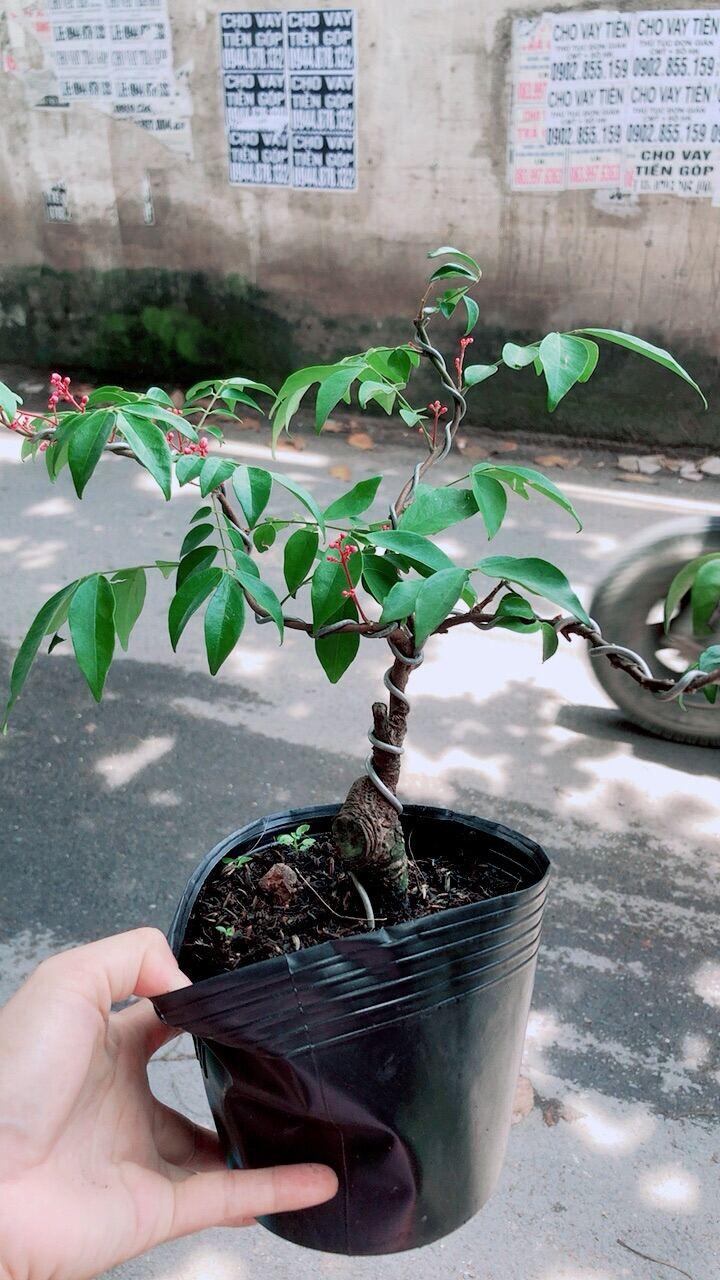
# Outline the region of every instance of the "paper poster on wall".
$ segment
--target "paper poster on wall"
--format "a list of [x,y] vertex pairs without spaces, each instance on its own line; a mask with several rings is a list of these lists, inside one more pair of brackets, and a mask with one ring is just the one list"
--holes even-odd
[[[192,155],[190,98],[185,76],[174,67],[171,31],[166,0],[41,0],[32,0],[13,16],[10,33],[14,48],[13,71],[22,77],[32,106],[49,110],[66,110],[74,103],[83,103],[119,119],[130,120],[182,154]],[[42,66],[38,66],[37,51],[42,51]]]
[[220,14],[221,58],[225,118],[229,149],[229,177],[231,184],[277,186],[323,190],[354,190],[356,186],[356,104],[355,15],[354,9],[226,11]]
[[720,183],[720,10],[670,10],[626,11],[594,10],[547,13],[514,22],[512,66],[513,97],[509,143],[509,180],[513,190],[607,189],[638,194],[675,194],[688,197],[711,196]]

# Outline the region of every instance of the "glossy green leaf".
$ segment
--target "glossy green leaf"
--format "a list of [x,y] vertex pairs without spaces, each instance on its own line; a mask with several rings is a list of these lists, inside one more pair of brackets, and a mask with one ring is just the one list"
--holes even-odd
[[208,523],[194,524],[189,530],[185,537],[181,547],[180,554],[181,559],[190,552],[194,550],[209,537],[215,533],[215,525]]
[[399,522],[399,531],[428,535],[439,533],[448,528],[477,514],[478,506],[473,491],[451,487],[433,487],[419,484],[412,502],[403,513]]
[[691,589],[691,604],[694,634],[698,636],[708,635],[713,630],[712,623],[720,601],[720,555],[716,558],[708,561],[698,567]]
[[214,561],[220,549],[216,546],[202,544],[182,556],[178,565],[175,586],[177,591],[189,577],[208,568]]
[[268,504],[272,488],[272,475],[266,469],[242,464],[235,467],[232,480],[233,489],[250,529],[254,528]]
[[447,617],[459,599],[468,576],[467,570],[452,568],[442,570],[423,580],[417,593],[414,612],[414,630],[416,647],[421,648],[431,634]]
[[498,368],[498,364],[472,364],[465,368],[463,374],[463,379],[465,387],[472,387],[486,380],[497,372]]
[[245,618],[245,602],[243,592],[238,582],[228,573],[223,573],[219,582],[209,601],[204,617],[204,636],[210,674],[215,675],[234,648],[241,634]]
[[468,268],[459,261],[452,261],[442,265],[438,268],[430,275],[429,280],[433,281],[445,279],[457,279],[455,278],[467,279],[475,283],[477,282],[477,276],[474,271]]
[[316,401],[315,424],[316,430],[321,430],[332,411],[346,395],[362,367],[361,363],[351,364],[338,366],[331,375],[321,381],[318,391]]
[[392,412],[397,396],[396,389],[388,384],[371,379],[361,380],[358,392],[358,402],[364,409],[370,401],[375,401],[388,415]]
[[195,442],[198,438],[196,429],[187,420],[177,413],[169,411],[157,403],[132,400],[134,401],[124,403],[124,413],[135,420],[142,419],[155,423],[164,434],[168,429],[173,429],[183,436]]
[[0,381],[0,408],[9,422],[13,421],[16,415],[18,407],[23,403],[22,398],[10,389],[7,385]]
[[[336,553],[330,552],[335,559],[321,558],[313,575],[311,583],[311,602],[314,627],[319,628],[340,611],[343,604],[343,591],[349,589],[347,579],[341,564],[337,562]],[[362,570],[363,557],[359,552],[350,556],[347,562],[347,567],[353,586],[358,584]]]
[[222,570],[217,567],[210,567],[188,577],[176,592],[170,604],[168,620],[170,638],[173,650],[177,648],[179,640],[189,620],[218,585],[222,576]]
[[[360,646],[360,636],[356,633],[335,632],[327,636],[315,638],[315,652],[331,684],[337,683],[356,657]],[[358,621],[358,612],[353,600],[345,598],[339,611],[327,622],[335,622],[344,619]]]
[[193,524],[201,520],[203,520],[208,516],[212,514],[213,509],[211,505],[203,505],[199,508],[198,508],[192,517],[190,523]]
[[325,525],[323,515],[316,501],[307,491],[288,476],[277,473],[270,473],[274,481],[279,484],[299,500],[314,518],[323,534],[325,530]]
[[391,589],[399,579],[398,569],[387,556],[376,554],[371,551],[362,551],[363,560],[362,575],[363,584],[368,592],[378,603],[382,604]]
[[382,622],[398,621],[406,618],[414,613],[418,593],[423,583],[431,579],[403,579],[394,584],[384,600],[381,618]]
[[626,348],[639,355],[658,363],[680,378],[696,391],[707,409],[707,401],[701,389],[687,372],[670,353],[649,343],[644,340],[623,332],[599,328],[584,328],[576,331],[580,334],[586,334]]
[[477,322],[479,317],[479,307],[476,301],[466,294],[463,300],[467,315],[467,323],[463,336],[467,336],[471,333]]
[[572,387],[583,377],[589,362],[588,352],[585,343],[579,338],[563,333],[549,333],[541,342],[538,349],[538,357],[542,365],[548,391],[547,404],[548,410],[552,412]]
[[558,605],[585,624],[590,626],[590,620],[587,614],[564,574],[554,565],[544,560],[532,557],[528,558],[508,556],[499,556],[482,559],[476,567],[482,572],[490,577],[509,581]]
[[556,629],[548,621],[541,621],[540,626],[542,634],[542,661],[545,662],[554,655],[558,647],[559,641]]
[[414,427],[421,425],[424,419],[422,414],[418,411],[410,407],[401,406],[398,411],[400,416],[407,426]]
[[224,459],[217,456],[212,456],[205,459],[199,476],[201,496],[206,496],[217,488],[233,475],[237,464],[228,459]]
[[274,543],[277,537],[277,524],[271,520],[257,526],[252,534],[253,543],[260,554],[268,550]]
[[451,317],[460,301],[465,297],[468,286],[464,285],[453,289],[450,289],[438,296],[436,303],[438,311],[447,318]]
[[475,279],[479,279],[482,273],[477,261],[469,255],[451,246],[442,246],[428,253],[428,258],[432,259],[450,254],[453,255],[454,260],[461,264],[473,274]]
[[119,571],[112,576],[110,584],[115,598],[114,617],[115,629],[122,648],[127,651],[131,633],[142,611],[146,596],[146,575],[142,566]]
[[154,563],[165,579],[170,578],[177,567],[177,561],[169,561],[158,559]]
[[77,423],[68,439],[68,463],[77,495],[81,498],[85,488],[98,463],[104,448],[110,437],[115,421],[114,413],[104,409],[100,409],[93,412],[84,414],[81,422]]
[[119,411],[116,416],[116,425],[139,461],[157,482],[167,501],[171,495],[171,453],[163,431],[150,422],[139,419],[131,419]]
[[664,619],[665,631],[669,630],[673,616],[685,595],[691,588],[698,570],[705,564],[715,561],[720,562],[720,552],[715,551],[703,554],[688,563],[676,574],[669,587],[666,598],[664,612]]
[[236,553],[236,576],[260,608],[270,615],[277,628],[281,644],[284,637],[284,621],[281,603],[274,590],[264,581],[260,577],[256,566],[251,561],[248,568],[245,563],[249,558]]
[[473,492],[478,509],[483,518],[489,541],[493,538],[500,528],[506,513],[507,505],[507,496],[502,484],[497,480],[475,468],[470,475]]
[[178,483],[182,486],[198,478],[204,466],[206,459],[199,455],[187,455],[181,454],[176,457],[175,462],[175,470]]
[[441,549],[424,537],[414,532],[389,530],[370,534],[368,540],[370,544],[394,552],[413,564],[420,564],[433,571],[455,567],[450,559]]
[[510,369],[519,370],[534,362],[538,355],[538,348],[537,344],[533,344],[526,346],[522,346],[508,341],[503,347],[501,359]]
[[113,590],[106,578],[98,573],[82,580],[72,598],[68,614],[69,628],[77,663],[96,701],[100,700],[114,651],[115,635],[114,615],[115,599]]
[[33,620],[24,638],[13,663],[9,685],[9,695],[5,710],[3,725],[5,731],[10,713],[21,692],[38,651],[45,635],[55,631],[65,614],[73,595],[79,584],[77,580],[62,588],[43,604]]
[[306,578],[315,560],[319,542],[317,530],[308,528],[299,528],[288,539],[284,549],[284,576],[288,591],[293,596]]
[[528,467],[480,462],[473,469],[470,477],[487,477],[506,484],[511,490],[526,498],[528,487],[550,500],[567,512],[576,521],[579,531],[583,526],[573,505],[563,492],[550,480],[537,470]]
[[[702,652],[699,656],[697,664],[697,668],[704,673],[712,672],[720,668],[720,645],[712,645]],[[716,702],[718,691],[718,684],[713,684],[704,687],[702,691],[706,699],[712,704]]]
[[383,477],[378,475],[361,481],[346,493],[329,505],[324,512],[324,520],[329,521],[352,518],[359,516],[369,508],[374,500]]

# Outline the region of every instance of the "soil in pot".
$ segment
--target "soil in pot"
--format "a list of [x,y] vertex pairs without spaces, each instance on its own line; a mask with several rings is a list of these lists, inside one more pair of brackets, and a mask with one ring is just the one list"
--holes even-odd
[[[191,911],[180,957],[181,967],[194,982],[263,960],[364,931],[368,925],[356,887],[347,872],[339,866],[327,834],[301,831],[294,843],[262,842],[252,852],[226,856],[209,874]],[[397,901],[383,895],[377,884],[370,887],[377,928],[419,918],[518,890],[525,883],[517,871],[493,864],[492,853],[462,847],[438,848],[436,841],[426,849],[418,832],[412,833],[408,849],[410,876],[407,908],[399,912]]]

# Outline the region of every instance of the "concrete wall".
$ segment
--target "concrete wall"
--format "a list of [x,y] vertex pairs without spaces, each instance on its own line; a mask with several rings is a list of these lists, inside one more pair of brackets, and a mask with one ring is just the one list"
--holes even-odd
[[[665,340],[713,387],[718,379],[718,231],[720,212],[709,200],[647,195],[622,216],[608,212],[594,192],[512,193],[508,190],[506,156],[512,19],[546,8],[504,0],[411,0],[357,0],[359,72],[358,189],[354,192],[310,192],[229,186],[219,70],[218,14],[225,5],[203,0],[170,0],[176,67],[189,66],[194,160],[181,157],[133,124],[112,120],[93,108],[75,105],[63,113],[29,109],[25,84],[16,74],[0,75],[0,270],[7,268],[0,298],[0,339],[17,359],[23,332],[32,330],[32,318],[22,313],[23,267],[85,272],[96,282],[114,268],[141,280],[156,269],[237,278],[248,299],[261,299],[266,318],[290,313],[295,349],[317,345],[325,352],[362,332],[382,332],[383,339],[406,336],[396,321],[416,304],[426,249],[443,242],[457,244],[476,254],[484,268],[477,351],[503,328],[523,335],[585,323],[608,324]],[[700,424],[688,394],[669,392],[663,374],[654,386],[667,413],[662,434],[715,441],[718,419],[705,415]],[[588,412],[560,417],[561,428],[604,435],[653,435],[653,422],[628,408],[627,428],[594,396]],[[492,413],[505,425],[532,425],[540,403],[534,390],[504,408],[493,389]],[[46,222],[41,192],[58,180],[67,183],[72,222]],[[144,225],[142,185],[147,174],[152,192],[155,225]],[[624,378],[628,406],[636,385],[616,359],[608,376]],[[57,277],[48,277],[53,295],[64,290]]]

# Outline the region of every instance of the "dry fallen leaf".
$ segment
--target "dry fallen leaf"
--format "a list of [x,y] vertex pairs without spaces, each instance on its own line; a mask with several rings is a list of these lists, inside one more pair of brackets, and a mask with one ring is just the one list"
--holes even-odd
[[367,432],[360,431],[354,432],[348,437],[348,443],[351,447],[362,450],[371,450],[375,447],[373,439]]
[[511,1122],[513,1125],[518,1123],[532,1111],[535,1099],[534,1089],[530,1079],[521,1076],[518,1080],[513,1105]]
[[351,472],[349,467],[345,464],[339,464],[330,468],[330,475],[335,478],[344,482],[350,481],[351,477]]
[[333,434],[338,434],[343,432],[345,428],[342,424],[334,420],[327,419],[323,427],[323,431]]
[[544,466],[557,467],[565,469],[570,469],[578,466],[580,462],[580,457],[567,455],[556,453],[545,454],[537,455],[534,460],[539,464]]
[[513,441],[508,440],[504,441],[500,441],[494,444],[492,448],[492,453],[504,453],[515,452],[518,448],[518,444]]
[[471,442],[466,446],[465,453],[466,456],[471,459],[482,460],[489,458],[490,454],[488,449]]
[[277,440],[276,448],[281,449],[299,451],[303,451],[306,447],[305,442],[300,438],[295,436],[291,437],[283,435]]
[[615,476],[616,480],[633,484],[647,484],[652,485],[656,484],[656,481],[645,475],[637,473],[629,474],[627,473],[623,473]]

